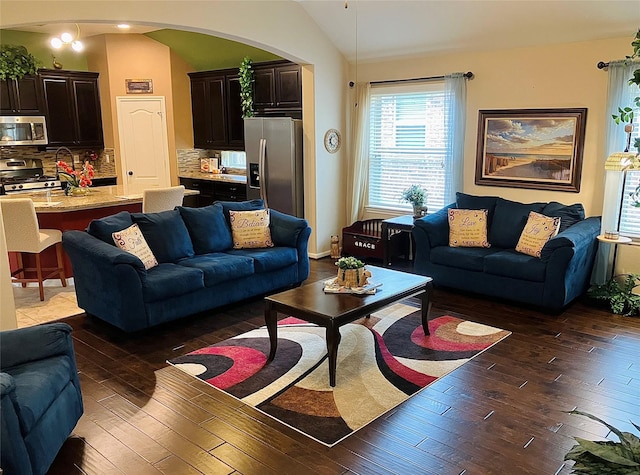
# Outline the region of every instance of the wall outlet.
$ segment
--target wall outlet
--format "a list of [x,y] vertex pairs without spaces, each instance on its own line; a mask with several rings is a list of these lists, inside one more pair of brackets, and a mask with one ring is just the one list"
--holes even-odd
[[105,154],[105,157],[106,163],[110,163],[110,158],[109,154]]
[[73,154],[73,159],[74,163],[80,163],[80,158],[79,154]]

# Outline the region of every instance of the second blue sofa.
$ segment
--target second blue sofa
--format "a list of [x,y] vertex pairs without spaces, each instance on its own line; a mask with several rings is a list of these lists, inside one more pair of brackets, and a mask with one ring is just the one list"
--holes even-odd
[[[415,241],[414,269],[417,273],[433,277],[435,285],[444,286],[533,305],[556,311],[561,309],[587,290],[598,245],[597,236],[600,230],[600,217],[585,218],[582,204],[566,205],[556,202],[520,203],[493,196],[479,196],[457,193],[457,201],[429,216],[416,220],[412,231]],[[491,247],[449,247],[448,210],[450,209],[488,209],[488,237]],[[515,248],[531,211],[553,217],[560,217],[560,232],[546,243],[539,258],[517,252]]]
[[[219,202],[203,208],[179,208],[158,213],[121,213],[91,222],[87,231],[67,231],[63,233],[63,246],[72,263],[78,305],[89,314],[106,321],[127,332],[136,331],[193,314],[285,288],[299,285],[309,276],[308,242],[311,231],[306,220],[270,210],[270,232],[275,247],[252,249],[233,249],[228,210],[245,211],[264,208],[262,199],[244,202]],[[139,258],[115,246],[111,233],[129,228],[134,222],[138,224],[159,264],[147,270]]]

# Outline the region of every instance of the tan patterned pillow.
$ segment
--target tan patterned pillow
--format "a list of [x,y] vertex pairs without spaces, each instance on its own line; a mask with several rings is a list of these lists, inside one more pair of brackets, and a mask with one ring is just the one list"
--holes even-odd
[[448,209],[449,235],[449,247],[490,247],[487,237],[487,222],[488,210],[484,209],[477,210],[457,209]]
[[274,247],[272,240],[269,227],[270,219],[269,210],[265,209],[250,211],[229,211],[232,233],[233,249]]
[[561,219],[558,217],[550,217],[531,211],[529,214],[528,220],[522,232],[515,249],[517,251],[531,256],[540,258],[542,249],[547,241],[557,234],[560,224]]
[[153,254],[137,224],[134,224],[129,227],[120,231],[112,233],[113,239],[117,247],[138,257],[143,263],[147,270],[158,265],[158,262]]

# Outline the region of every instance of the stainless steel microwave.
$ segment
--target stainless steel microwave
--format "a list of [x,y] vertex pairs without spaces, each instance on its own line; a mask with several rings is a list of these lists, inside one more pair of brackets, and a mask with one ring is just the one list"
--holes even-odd
[[0,116],[0,146],[27,145],[44,145],[48,144],[46,121],[44,116]]

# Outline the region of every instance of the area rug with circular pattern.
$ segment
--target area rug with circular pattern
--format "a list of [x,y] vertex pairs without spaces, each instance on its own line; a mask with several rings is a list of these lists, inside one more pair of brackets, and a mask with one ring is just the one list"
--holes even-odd
[[425,336],[421,326],[420,311],[413,306],[398,303],[340,328],[341,338],[338,354],[336,387],[329,387],[327,351],[324,328],[293,317],[284,318],[278,322],[278,349],[273,362],[267,361],[271,343],[265,326],[167,361],[177,368],[196,377],[269,415],[279,421],[328,446],[332,446],[404,401],[439,378],[455,369],[508,336],[510,332],[447,315],[430,319],[429,326],[431,335]]

